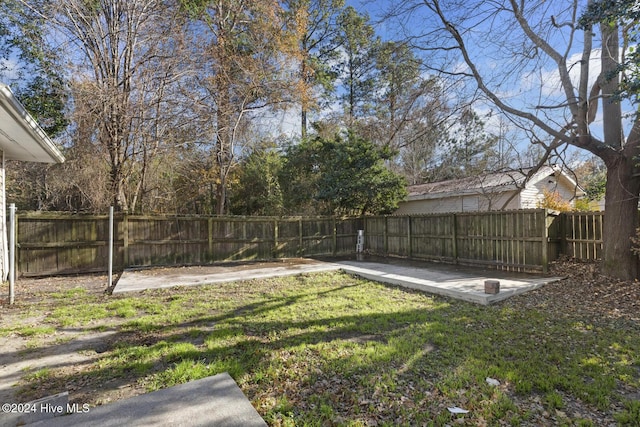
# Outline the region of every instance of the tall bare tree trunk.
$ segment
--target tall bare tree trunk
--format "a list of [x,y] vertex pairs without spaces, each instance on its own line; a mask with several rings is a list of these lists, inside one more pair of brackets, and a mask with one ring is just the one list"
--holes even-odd
[[231,166],[232,156],[231,152],[233,139],[232,130],[230,124],[230,115],[229,82],[222,79],[218,79],[218,108],[216,112],[217,127],[215,148],[216,164],[218,171],[218,178],[216,182],[216,213],[222,215],[226,213],[227,185],[227,180],[228,172]]
[[628,280],[640,277],[639,258],[632,254],[630,236],[634,236],[638,223],[638,204],[640,189],[640,177],[636,176],[636,168],[637,142],[631,134],[625,146],[622,129],[622,111],[620,102],[613,96],[619,88],[620,76],[612,71],[617,69],[619,58],[619,48],[618,27],[606,24],[600,24],[603,46],[601,60],[603,73],[599,80],[602,96],[604,142],[609,146],[615,148],[618,154],[609,155],[604,158],[607,169],[605,208],[606,213],[603,226],[603,257],[602,270],[604,274]]
[[631,249],[632,243],[629,236],[634,236],[638,223],[638,195],[640,191],[640,177],[634,176],[634,165],[621,156],[617,162],[607,164],[607,176],[605,210],[603,229],[603,257],[602,270],[604,274],[627,280],[632,280],[640,276],[640,260],[635,256],[631,256]]

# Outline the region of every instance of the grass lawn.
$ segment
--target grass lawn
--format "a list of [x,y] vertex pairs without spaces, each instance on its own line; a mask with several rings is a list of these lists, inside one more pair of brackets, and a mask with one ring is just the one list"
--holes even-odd
[[[28,341],[26,352],[65,341],[58,334],[64,330],[80,330],[81,334],[107,333],[104,343],[91,352],[90,363],[72,369],[54,366],[24,373],[20,394],[25,400],[69,389],[71,384],[94,404],[109,384],[129,384],[142,391],[150,391],[228,371],[269,425],[474,425],[640,425],[640,326],[636,318],[591,310],[582,303],[579,290],[574,299],[563,302],[543,289],[488,307],[386,286],[337,272],[218,285],[150,291],[122,296],[95,295],[76,288],[17,308],[26,313],[9,324],[1,323],[0,336],[19,335]],[[469,410],[467,414],[451,414],[449,406]],[[568,286],[565,281],[550,286]]]

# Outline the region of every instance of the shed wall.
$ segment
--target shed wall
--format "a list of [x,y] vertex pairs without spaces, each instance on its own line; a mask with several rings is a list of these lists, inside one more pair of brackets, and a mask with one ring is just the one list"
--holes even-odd
[[400,203],[398,210],[394,213],[399,215],[422,214],[435,214],[457,212],[492,211],[499,210],[514,210],[520,208],[520,197],[517,195],[508,201],[510,197],[514,194],[514,190],[507,192],[470,195],[406,201]]
[[552,192],[557,192],[563,200],[570,201],[571,205],[574,205],[575,192],[574,189],[569,187],[564,180],[559,180],[552,176],[545,178],[531,186],[522,190],[521,194],[522,200],[522,204],[521,208],[526,209],[533,209],[537,208],[544,197],[544,190]]

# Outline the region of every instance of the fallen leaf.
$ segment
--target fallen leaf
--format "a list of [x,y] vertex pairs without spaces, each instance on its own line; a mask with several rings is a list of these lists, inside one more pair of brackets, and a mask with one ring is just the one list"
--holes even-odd
[[465,414],[469,412],[469,411],[459,407],[455,406],[456,407],[448,407],[447,409],[453,414]]
[[497,380],[489,377],[487,377],[486,380],[487,383],[492,386],[498,386],[500,385],[500,381]]

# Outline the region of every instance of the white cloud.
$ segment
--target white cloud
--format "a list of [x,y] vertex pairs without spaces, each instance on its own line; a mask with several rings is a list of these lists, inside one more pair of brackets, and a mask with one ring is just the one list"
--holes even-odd
[[17,61],[10,59],[0,59],[0,79],[4,82],[13,81],[19,79],[19,67]]
[[[554,95],[563,94],[559,71],[555,68],[550,70],[543,70],[540,75],[540,79],[538,82],[542,95],[552,96]],[[588,87],[591,88],[601,72],[601,49],[593,49],[589,59],[589,72]],[[569,74],[574,87],[578,86],[580,79],[582,56],[581,52],[570,56],[567,61],[567,66],[569,70]]]

